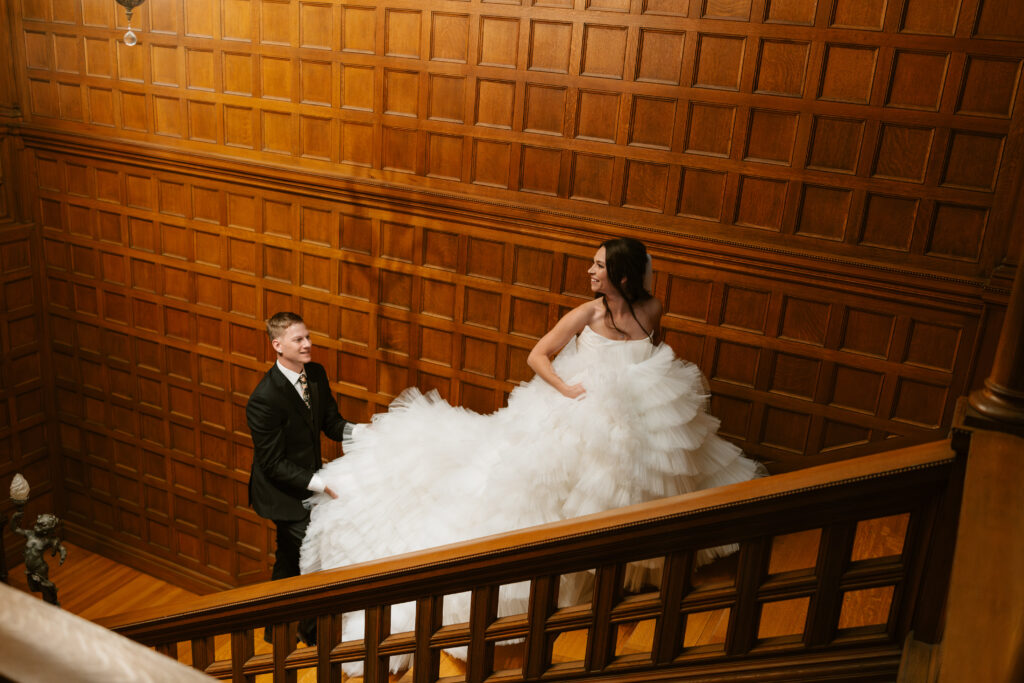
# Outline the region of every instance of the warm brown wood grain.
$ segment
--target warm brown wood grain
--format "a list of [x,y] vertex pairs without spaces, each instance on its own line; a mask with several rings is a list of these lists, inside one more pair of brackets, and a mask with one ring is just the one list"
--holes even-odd
[[[63,514],[75,540],[203,591],[267,579],[272,531],[249,508],[244,494],[251,447],[244,423],[244,400],[269,360],[260,321],[284,307],[306,316],[346,416],[364,421],[408,385],[437,390],[452,402],[486,413],[498,408],[516,383],[529,378],[527,349],[570,307],[590,297],[585,271],[595,246],[609,235],[630,234],[648,241],[655,258],[655,293],[665,302],[664,340],[707,374],[721,433],[779,472],[939,438],[949,427],[955,402],[988,372],[1023,221],[1013,219],[1021,178],[1024,19],[1012,0],[954,3],[824,0],[488,2],[390,0],[365,4],[158,0],[136,10],[137,47],[123,45],[124,11],[105,0],[66,3],[2,0],[5,65],[0,81],[0,213],[26,222],[38,348],[3,356],[11,378],[38,383],[30,390],[0,388],[0,449],[26,468],[42,496],[57,479],[67,491],[38,502]],[[0,344],[21,343],[28,315],[11,311]],[[21,273],[3,294],[22,301]]]
[[[858,3],[852,0],[727,2],[559,2],[546,4],[393,0],[355,7],[340,2],[195,5],[177,0],[145,4],[135,12],[142,43],[132,50],[119,41],[122,10],[91,0],[73,11],[33,2],[19,9],[12,31],[20,68],[18,91],[29,124],[271,164],[528,204],[656,227],[691,237],[707,235],[896,263],[902,258],[927,269],[971,275],[999,262],[1008,209],[998,200],[1013,192],[1016,169],[1005,160],[1019,144],[1009,125],[1016,118],[1024,21],[1011,0],[945,4],[935,11],[930,0]],[[697,206],[690,183],[719,173],[720,210]]]
[[[30,527],[35,514],[54,510],[56,506],[54,491],[60,484],[52,468],[46,426],[52,415],[51,407],[47,405],[45,382],[46,355],[42,312],[43,290],[37,271],[33,266],[39,255],[39,242],[31,226],[0,218],[0,492],[0,523],[6,524],[14,510],[7,492],[14,475],[20,472],[29,482],[32,497],[23,526]],[[2,546],[6,552],[0,560],[6,567],[13,565],[24,544],[23,538],[4,529]],[[3,183],[4,168],[0,167],[0,198],[10,186]],[[0,199],[0,215],[9,207]]]
[[939,680],[944,683],[967,677],[991,680],[1015,680],[1024,669],[1021,656],[1020,607],[1024,584],[1019,570],[1024,564],[1024,552],[1014,539],[1019,536],[1022,517],[1022,484],[1018,466],[1024,443],[1022,435],[978,429],[971,436],[971,448],[965,478],[957,548],[953,563],[946,619],[946,635]]
[[[68,552],[66,563],[60,564],[56,558],[46,557],[50,568],[49,577],[57,586],[62,608],[85,619],[95,620],[130,610],[158,607],[167,608],[198,597],[196,594],[65,541]],[[29,592],[22,562],[11,570],[9,585]]]
[[[991,373],[985,378],[983,387],[970,395],[971,406],[991,419],[1000,422],[1024,424],[1024,352],[1019,341],[1024,334],[1024,277],[1018,268],[1013,284],[1003,326],[1001,330]],[[1024,205],[1018,208],[1018,219],[1024,219]],[[1019,252],[1024,256],[1024,241],[1020,242]]]

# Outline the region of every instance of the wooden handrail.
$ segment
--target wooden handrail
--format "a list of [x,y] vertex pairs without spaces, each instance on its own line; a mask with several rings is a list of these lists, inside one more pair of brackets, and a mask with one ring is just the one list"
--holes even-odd
[[[100,623],[140,642],[167,650],[179,641],[193,641],[206,654],[192,663],[214,675],[228,677],[244,668],[246,675],[314,665],[326,673],[340,661],[366,657],[366,680],[387,680],[382,662],[391,654],[416,653],[417,663],[430,659],[442,647],[469,646],[467,682],[489,676],[490,644],[512,638],[526,638],[526,661],[514,680],[579,677],[600,672],[632,672],[704,662],[736,668],[736,658],[754,653],[764,657],[776,650],[811,658],[832,648],[861,648],[856,655],[878,667],[894,667],[902,638],[910,628],[935,520],[953,473],[954,453],[945,441],[812,468],[372,562],[205,596],[171,610],[159,607],[108,618]],[[341,645],[322,637],[318,648],[294,652],[278,647],[272,655],[251,656],[252,628],[318,617],[322,633],[330,633],[334,615],[366,610],[366,639]],[[851,563],[850,550],[858,521],[908,513],[907,535],[899,556]],[[766,575],[773,537],[808,529],[823,530],[816,569],[771,576]],[[736,586],[695,592],[687,570],[697,549],[740,543]],[[892,588],[892,615],[884,626],[836,633],[844,594],[879,587]],[[763,640],[756,632],[763,605],[788,599],[809,599],[805,632],[798,638]],[[721,646],[700,653],[684,647],[682,634],[687,616],[715,609],[729,609],[728,634]],[[661,590],[641,596],[624,596],[618,588],[624,564],[654,557],[665,558]],[[553,602],[552,580],[575,571],[596,571],[594,599],[590,605],[559,610]],[[654,619],[657,626],[650,655],[621,657],[614,654],[614,624]],[[587,661],[569,665],[551,665],[544,645],[559,633],[588,629]],[[531,606],[526,615],[496,619],[493,595],[497,585],[532,580]],[[387,615],[387,605],[418,601],[417,632],[380,637],[374,626]],[[440,595],[473,592],[473,616],[469,625],[439,626]],[[212,637],[229,633],[244,662],[213,661]],[[428,666],[424,665],[415,680],[427,680]]]

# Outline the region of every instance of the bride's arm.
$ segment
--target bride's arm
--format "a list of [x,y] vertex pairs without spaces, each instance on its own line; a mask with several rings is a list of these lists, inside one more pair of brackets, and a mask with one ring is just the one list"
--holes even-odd
[[588,324],[593,314],[593,302],[588,302],[575,308],[560,319],[553,328],[540,339],[528,355],[527,363],[534,372],[566,397],[575,399],[585,393],[584,387],[580,384],[569,385],[553,370],[552,359],[564,346]]

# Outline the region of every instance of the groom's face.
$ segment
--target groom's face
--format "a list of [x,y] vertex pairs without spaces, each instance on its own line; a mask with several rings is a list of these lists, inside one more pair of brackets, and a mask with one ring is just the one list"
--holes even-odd
[[303,365],[311,360],[311,352],[312,346],[308,329],[304,323],[295,323],[285,329],[283,333],[272,341],[272,345],[285,366],[296,371],[301,371]]

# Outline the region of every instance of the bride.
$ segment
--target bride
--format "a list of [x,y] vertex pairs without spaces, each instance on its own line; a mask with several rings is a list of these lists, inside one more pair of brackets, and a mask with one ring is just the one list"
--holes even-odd
[[[386,412],[354,431],[344,445],[345,456],[326,465],[318,474],[337,495],[336,500],[321,493],[312,499],[311,519],[301,550],[301,573],[343,566],[750,479],[764,474],[764,468],[717,435],[718,420],[706,414],[707,389],[698,367],[675,357],[670,347],[658,341],[662,304],[647,291],[650,261],[642,242],[624,237],[602,243],[588,272],[595,298],[571,310],[535,345],[527,361],[537,376],[513,390],[505,408],[486,416],[449,404],[434,392],[424,395],[413,387],[402,392]],[[468,622],[468,594],[444,599],[444,623]],[[525,613],[528,587],[503,592],[499,615]],[[392,606],[392,632],[414,630],[414,605]],[[343,641],[362,638],[362,620],[345,615]],[[727,547],[704,551],[698,563],[735,549]]]

